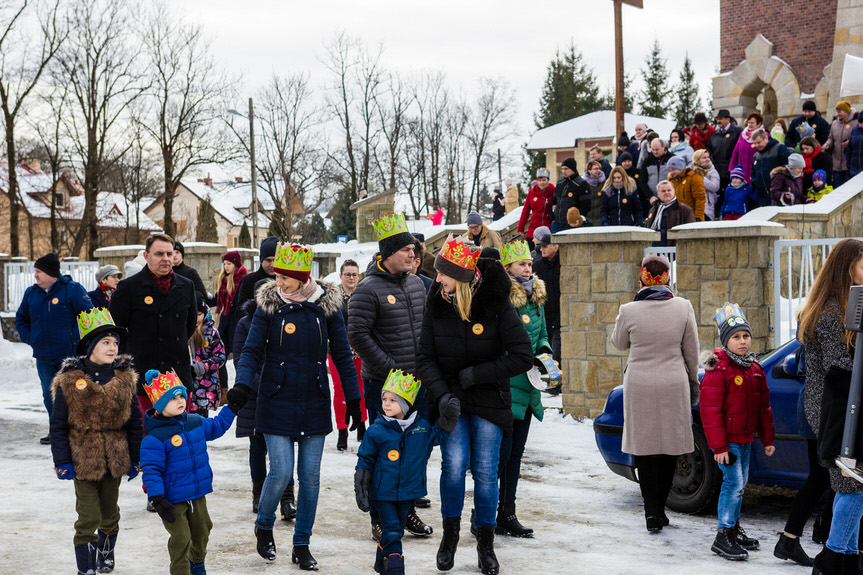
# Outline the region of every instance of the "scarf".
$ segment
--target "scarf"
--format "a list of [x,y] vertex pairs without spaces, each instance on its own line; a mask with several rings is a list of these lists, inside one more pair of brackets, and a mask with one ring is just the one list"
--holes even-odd
[[674,295],[670,288],[665,285],[660,285],[658,286],[646,287],[641,289],[635,296],[634,301],[651,300],[661,300],[672,299]]
[[245,266],[241,266],[234,271],[234,291],[228,294],[227,287],[228,276],[223,276],[217,295],[217,311],[220,315],[225,316],[229,314],[232,307],[233,301],[242,280],[248,272]]
[[99,282],[99,289],[104,295],[110,305],[111,297],[115,291],[115,289],[109,287]]
[[805,167],[803,173],[808,175],[814,173],[814,169],[812,165],[812,161],[814,157],[818,155],[821,151],[821,147],[822,146],[818,145],[811,154],[802,153],[802,155],[805,161]]
[[689,143],[694,150],[705,149],[710,137],[715,130],[716,129],[708,124],[705,127],[703,131],[694,126],[691,129],[689,135]]
[[722,347],[722,349],[732,361],[740,367],[744,369],[748,369],[756,360],[755,354],[750,352],[742,356],[735,354],[729,350],[725,347]]
[[605,181],[606,177],[604,173],[601,170],[599,174],[596,178],[590,177],[589,172],[585,172],[583,179],[592,187],[596,187],[600,185]]
[[285,293],[280,289],[276,290],[280,298],[287,303],[302,303],[308,301],[311,296],[315,293],[318,288],[318,283],[309,278],[301,288],[293,292]]
[[757,131],[763,128],[760,125],[754,129],[756,130],[750,130],[749,128],[745,128],[742,133],[740,137],[744,139],[747,143],[752,143],[752,134]]
[[170,288],[172,281],[173,274],[173,270],[171,270],[164,276],[160,277],[156,276],[148,267],[148,271],[153,279],[154,279],[158,287],[163,293],[167,294]]
[[416,419],[417,415],[416,410],[403,419],[399,419],[393,418],[381,413],[382,417],[387,421],[396,421],[400,427],[403,432],[409,427],[413,424]]
[[533,274],[529,279],[527,279],[520,275],[511,275],[514,279],[527,293],[528,298],[532,297],[535,277]]
[[671,208],[678,200],[675,198],[670,201],[666,203],[661,203],[651,224],[651,229],[656,231],[660,231],[661,227],[661,223],[663,212],[667,209]]

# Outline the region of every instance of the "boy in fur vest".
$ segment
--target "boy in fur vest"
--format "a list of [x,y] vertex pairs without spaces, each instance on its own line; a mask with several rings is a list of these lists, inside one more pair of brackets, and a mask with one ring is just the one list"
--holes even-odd
[[726,302],[717,312],[714,318],[722,345],[703,361],[706,372],[700,384],[700,411],[705,434],[715,460],[724,474],[718,504],[718,532],[710,550],[729,560],[743,560],[748,558],[748,551],[759,549],[759,540],[747,536],[739,522],[743,491],[747,482],[753,437],[756,429],[766,455],[771,457],[775,450],[773,443],[775,434],[769,392],[764,372],[751,352],[751,329],[739,305]]
[[124,474],[131,480],[138,474],[142,425],[135,392],[137,375],[133,369],[131,356],[118,354],[125,337],[125,329],[115,326],[108,310],[95,308],[78,316],[80,340],[76,349],[77,357],[67,358],[52,383],[54,407],[50,421],[51,448],[57,477],[62,480],[74,480],[78,518],[75,524],[74,544],[78,575],[111,572],[114,567],[114,549],[119,529],[120,512],[117,504],[121,479]]

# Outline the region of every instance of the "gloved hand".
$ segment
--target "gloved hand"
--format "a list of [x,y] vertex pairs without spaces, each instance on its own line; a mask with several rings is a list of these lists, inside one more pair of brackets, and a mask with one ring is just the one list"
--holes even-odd
[[451,393],[446,393],[438,400],[439,418],[438,423],[441,429],[447,433],[451,433],[455,427],[460,414],[460,402],[458,398]]
[[162,494],[156,495],[149,498],[153,503],[154,507],[160,518],[169,523],[173,523],[175,520],[175,516],[173,506],[167,498]]
[[76,475],[74,471],[72,463],[67,463],[59,466],[55,469],[58,479],[65,480],[70,480],[75,479]]
[[369,489],[372,477],[372,471],[362,468],[355,471],[354,484],[356,500],[359,509],[364,512],[368,512],[370,508],[370,500]]
[[346,410],[344,424],[350,426],[350,431],[356,430],[360,424],[362,419],[360,408],[360,399],[350,400],[346,401]]
[[250,392],[250,388],[243,384],[235,384],[227,393],[227,407],[236,414],[239,412],[246,403]]
[[139,473],[141,469],[139,462],[133,462],[130,469],[127,474],[128,477],[127,481],[130,481],[136,477]]
[[192,363],[192,368],[194,373],[196,377],[202,377],[206,373],[206,369],[205,365],[201,362],[197,362]]
[[460,370],[458,376],[461,387],[465,390],[474,385],[476,382],[474,378],[474,371],[472,366],[469,366]]

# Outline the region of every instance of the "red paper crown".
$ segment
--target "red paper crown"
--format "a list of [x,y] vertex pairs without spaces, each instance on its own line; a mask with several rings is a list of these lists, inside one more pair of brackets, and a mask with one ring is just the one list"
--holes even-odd
[[640,278],[642,284],[646,287],[662,285],[667,285],[669,282],[669,270],[665,270],[663,273],[656,276],[650,274],[650,272],[644,267],[642,266]]
[[450,236],[440,251],[440,256],[444,259],[458,266],[467,270],[474,270],[481,253],[481,248],[471,246],[451,237]]

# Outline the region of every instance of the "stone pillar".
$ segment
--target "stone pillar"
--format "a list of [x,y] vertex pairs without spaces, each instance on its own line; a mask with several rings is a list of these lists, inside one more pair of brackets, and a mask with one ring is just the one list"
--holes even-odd
[[645,248],[661,238],[659,233],[643,228],[621,226],[572,230],[553,235],[553,242],[560,244],[561,278],[561,324],[563,384],[563,405],[565,412],[576,417],[594,417],[602,411],[609,391],[621,383],[628,352],[620,352],[613,347],[610,340],[620,305],[632,300],[638,289],[638,275]]
[[95,257],[98,262],[100,267],[111,264],[117,266],[120,271],[125,273],[124,268],[126,262],[133,260],[137,257],[138,253],[146,247],[142,244],[138,245],[125,245],[100,248],[95,250]]
[[[218,291],[215,285],[222,267],[222,256],[228,251],[226,247],[218,244],[198,242],[184,243],[185,256],[184,254],[184,263],[193,268],[198,272],[204,285],[208,292],[215,293]],[[244,258],[244,265],[246,254],[241,252]]]
[[755,221],[751,225],[741,222],[722,222],[690,224],[669,231],[668,238],[676,241],[677,295],[690,301],[695,312],[701,351],[711,350],[720,344],[713,320],[716,310],[727,301],[739,304],[751,325],[754,352],[762,352],[773,348],[771,326],[775,324],[773,301],[773,242],[786,234],[787,230],[782,224]]

